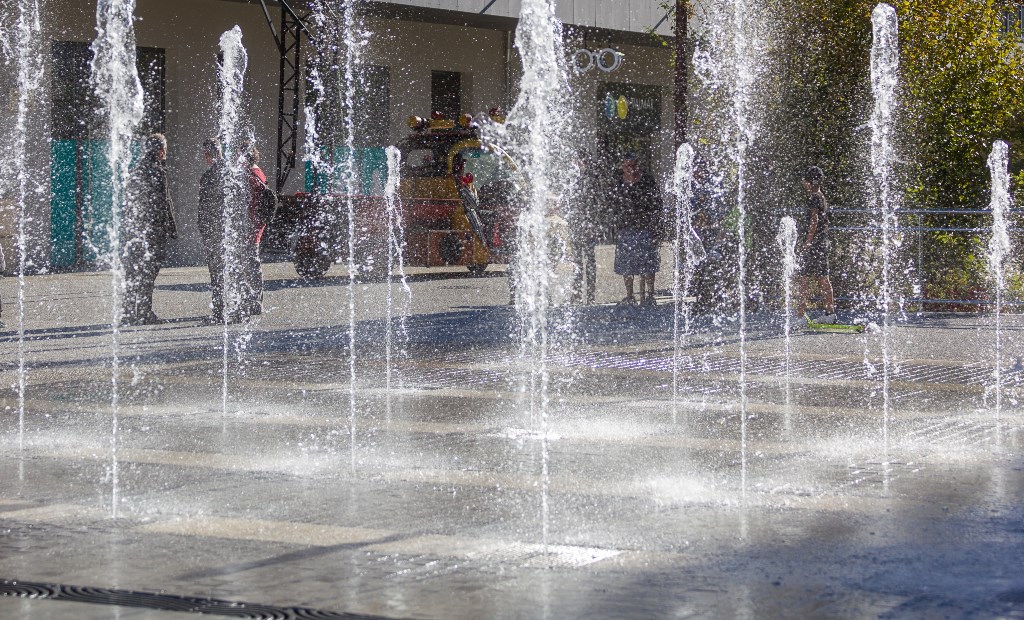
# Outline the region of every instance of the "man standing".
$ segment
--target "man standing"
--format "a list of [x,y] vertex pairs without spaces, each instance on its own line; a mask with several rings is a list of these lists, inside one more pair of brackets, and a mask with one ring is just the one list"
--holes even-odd
[[571,303],[594,304],[596,284],[596,256],[595,247],[603,231],[603,197],[598,188],[598,181],[592,167],[585,161],[579,161],[580,173],[575,199],[567,214],[569,237],[570,260],[573,264],[573,272],[571,292]]
[[640,276],[640,305],[655,305],[654,292],[655,273],[660,269],[660,258],[658,247],[662,217],[662,198],[659,188],[651,176],[643,172],[635,155],[627,152],[622,163],[622,176],[613,193],[617,231],[614,265],[615,273],[623,276],[626,295],[620,304],[627,305],[637,305],[634,295],[634,276]]
[[224,286],[225,264],[224,229],[224,212],[225,196],[224,177],[225,171],[222,159],[222,150],[219,141],[215,139],[205,139],[202,146],[202,156],[208,167],[200,179],[197,215],[198,228],[206,250],[211,286],[211,311],[210,323],[220,323],[224,322]]
[[166,257],[168,241],[176,237],[176,230],[169,193],[165,164],[167,149],[167,139],[161,134],[152,134],[146,139],[141,159],[132,172],[128,183],[122,221],[122,256],[125,279],[125,288],[122,301],[122,323],[130,325],[155,324],[161,322],[152,309],[153,291],[157,275]]
[[805,221],[798,245],[799,264],[798,271],[798,296],[797,317],[805,317],[809,290],[812,283],[816,283],[824,297],[825,313],[813,320],[818,323],[832,323],[836,321],[834,293],[829,279],[828,248],[829,215],[827,203],[821,190],[824,174],[818,166],[810,166],[802,178],[803,187],[808,195]]

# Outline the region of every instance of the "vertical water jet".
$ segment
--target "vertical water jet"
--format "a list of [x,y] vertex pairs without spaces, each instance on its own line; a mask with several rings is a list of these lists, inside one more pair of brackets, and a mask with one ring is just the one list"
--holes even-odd
[[125,274],[122,259],[122,214],[124,206],[125,191],[132,159],[132,140],[143,115],[144,106],[143,93],[136,65],[136,43],[134,27],[135,0],[100,0],[96,7],[97,35],[92,44],[91,81],[107,126],[109,139],[107,157],[109,163],[111,199],[111,217],[108,226],[109,251],[106,260],[111,269],[112,304],[111,337],[111,485],[111,516],[118,517],[118,446],[120,359],[120,330],[122,319],[122,299],[125,289]]
[[[25,312],[28,236],[27,232],[29,189],[33,182],[31,170],[27,162],[28,126],[30,106],[33,100],[41,90],[43,74],[40,55],[37,44],[41,30],[38,0],[18,0],[17,17],[10,36],[3,36],[4,51],[15,58],[18,93],[12,141],[13,151],[7,155],[13,163],[12,170],[5,169],[2,183],[12,182],[18,206],[17,251],[17,357],[18,447],[23,456],[25,433],[25,404],[28,372],[25,347]],[[22,478],[24,474],[20,461],[19,473]]]
[[796,222],[793,217],[785,216],[780,221],[776,241],[783,258],[782,284],[784,293],[783,319],[784,335],[784,360],[786,411],[785,428],[790,431],[791,381],[792,334],[792,286],[797,267],[796,248],[798,235]]
[[747,16],[748,10],[745,0],[732,0],[733,49],[735,68],[731,107],[732,118],[735,128],[735,141],[733,153],[736,170],[737,254],[737,287],[739,330],[739,377],[741,433],[741,481],[743,497],[746,498],[747,456],[747,401],[746,366],[747,362],[746,339],[747,302],[746,277],[747,243],[746,201],[747,151],[753,140],[753,128],[750,118],[750,95],[753,82],[753,61],[749,49]]
[[688,143],[683,143],[677,151],[672,187],[675,198],[675,225],[673,249],[673,296],[674,302],[673,325],[673,416],[677,416],[682,349],[689,334],[691,314],[687,299],[690,293],[694,271],[698,262],[697,241],[692,233],[693,220],[692,205],[694,151]]
[[1007,218],[1011,203],[1009,189],[1010,180],[1008,172],[1009,146],[1002,140],[994,142],[988,161],[991,177],[991,187],[992,233],[989,241],[987,261],[995,295],[994,390],[996,419],[998,428],[1002,407],[1002,329],[1001,320],[1003,296],[1006,288],[1005,263],[1010,254],[1011,245]]
[[358,29],[356,10],[360,0],[346,0],[342,6],[342,36],[344,51],[343,74],[342,84],[344,89],[342,124],[345,142],[343,158],[340,171],[343,181],[347,220],[347,271],[349,275],[348,297],[349,399],[350,463],[353,472],[356,466],[356,310],[356,287],[358,266],[355,258],[357,235],[355,196],[357,188],[354,123],[356,72],[360,62],[361,48],[365,44]]
[[889,343],[891,324],[890,314],[891,298],[891,266],[896,246],[895,234],[898,203],[892,189],[894,150],[892,142],[894,110],[897,104],[897,92],[899,61],[898,36],[898,20],[895,8],[881,2],[872,12],[873,40],[871,51],[871,81],[875,104],[870,124],[872,130],[871,151],[871,162],[882,237],[882,278],[879,306],[882,316],[881,342],[883,369],[883,439],[886,465],[888,461],[890,414],[889,390],[891,376]]
[[[404,270],[404,241],[405,237],[402,204],[399,194],[400,180],[401,154],[398,148],[390,146],[385,149],[387,160],[387,177],[384,189],[387,225],[387,246],[388,250],[387,265],[386,320],[385,344],[386,354],[386,387],[389,408],[392,386],[393,360],[396,334],[401,343],[407,342],[406,319],[412,294]],[[399,279],[404,301],[400,315],[397,333],[395,328],[393,282],[396,275]]]
[[569,86],[562,40],[562,27],[555,15],[554,2],[550,0],[523,0],[516,35],[516,46],[521,55],[523,70],[519,94],[503,125],[491,123],[485,126],[484,139],[504,148],[517,159],[526,182],[522,197],[522,207],[517,223],[516,251],[510,269],[514,282],[514,302],[521,324],[521,361],[528,385],[530,420],[536,426],[539,422],[541,439],[541,519],[543,545],[548,546],[548,428],[549,420],[548,369],[550,337],[548,325],[553,269],[548,250],[548,229],[546,217],[552,199],[558,200],[571,192],[574,179],[563,176],[560,171],[572,170],[572,166],[558,158],[571,156],[569,131],[572,106],[568,102]]
[[243,309],[242,277],[244,244],[248,243],[247,233],[249,192],[242,150],[246,140],[251,140],[251,132],[247,132],[242,117],[244,79],[247,68],[247,54],[242,42],[242,31],[237,25],[222,34],[219,41],[222,59],[218,68],[221,93],[218,132],[223,151],[223,159],[222,266],[223,270],[222,349],[222,415],[227,413],[229,390],[229,355],[231,347],[231,336],[228,324],[240,316]]

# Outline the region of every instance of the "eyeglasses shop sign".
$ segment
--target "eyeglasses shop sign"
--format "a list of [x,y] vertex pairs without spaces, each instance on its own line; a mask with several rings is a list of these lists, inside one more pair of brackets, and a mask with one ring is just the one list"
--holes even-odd
[[653,93],[649,94],[630,92],[618,92],[614,90],[608,90],[601,103],[603,116],[612,125],[621,125],[623,129],[640,130],[656,130],[660,124],[660,97]]

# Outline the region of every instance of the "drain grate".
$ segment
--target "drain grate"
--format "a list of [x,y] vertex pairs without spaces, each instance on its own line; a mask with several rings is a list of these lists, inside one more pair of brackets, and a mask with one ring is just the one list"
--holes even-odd
[[216,615],[257,620],[324,620],[333,619],[356,620],[384,620],[384,617],[327,611],[298,607],[279,607],[233,601],[84,586],[39,583],[14,580],[0,580],[0,597],[13,597],[56,600],[190,613]]

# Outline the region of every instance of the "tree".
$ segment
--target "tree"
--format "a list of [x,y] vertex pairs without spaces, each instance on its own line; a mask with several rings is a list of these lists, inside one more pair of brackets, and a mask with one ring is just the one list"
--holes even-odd
[[675,0],[674,13],[674,33],[675,37],[674,46],[675,56],[674,93],[674,142],[677,150],[687,140],[688,110],[688,86],[690,70],[688,32],[689,4],[687,0]]
[[[994,139],[1004,139],[1012,145],[1011,167],[1022,181],[1024,138],[1024,59],[1019,30],[1008,32],[1003,17],[1018,1],[998,0],[893,0],[900,20],[901,87],[898,126],[900,160],[897,169],[904,209],[987,209],[989,177],[985,162]],[[800,200],[793,176],[808,163],[818,163],[830,174],[829,198],[839,207],[873,207],[867,158],[871,102],[869,70],[873,0],[768,0],[773,20],[760,105],[763,119],[757,152],[760,172],[759,196],[779,214]],[[984,262],[976,255],[981,238],[957,233],[925,239],[924,281],[959,279],[967,289],[983,288]],[[847,238],[848,247],[838,254],[851,258],[848,272],[861,271],[855,264],[866,241]],[[935,216],[924,223],[981,227],[981,217],[954,222]],[[849,289],[864,285],[853,278]],[[951,293],[932,290],[933,295]]]

